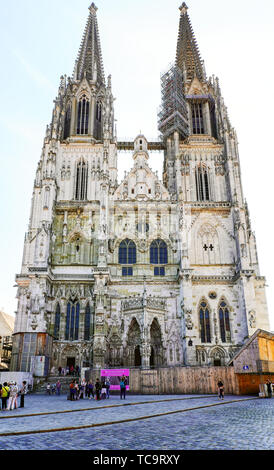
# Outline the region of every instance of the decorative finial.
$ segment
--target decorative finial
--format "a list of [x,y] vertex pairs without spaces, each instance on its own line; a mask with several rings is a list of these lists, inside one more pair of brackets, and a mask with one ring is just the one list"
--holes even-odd
[[187,13],[188,8],[185,2],[184,1],[179,9],[181,11],[181,15],[183,15]]
[[90,9],[91,13],[96,14],[96,13],[98,9],[95,4],[94,1],[89,8],[89,11]]

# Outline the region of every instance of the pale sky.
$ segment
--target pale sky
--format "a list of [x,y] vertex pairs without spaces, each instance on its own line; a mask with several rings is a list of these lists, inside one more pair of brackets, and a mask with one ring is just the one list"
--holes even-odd
[[[0,267],[0,309],[12,315],[17,307],[15,283],[15,274],[20,273],[24,238],[28,225],[34,178],[42,147],[46,126],[51,120],[53,101],[57,94],[60,76],[65,74],[71,77],[92,0],[0,0],[1,11],[0,26],[1,62],[0,153],[1,168],[0,177],[1,196]],[[274,315],[273,222],[272,218],[274,157],[271,144],[274,124],[273,114],[274,104],[273,78],[274,72],[273,50],[274,42],[274,0],[188,0],[189,14],[208,76],[218,76],[230,119],[238,134],[244,196],[248,202],[253,230],[256,235],[261,274],[267,278],[267,297],[272,330],[274,330]],[[118,139],[133,139],[140,131],[150,138],[158,138],[157,113],[161,102],[160,75],[175,59],[181,0],[96,0],[105,76],[112,75],[112,80],[117,123]],[[120,176],[132,166],[130,154],[124,153],[119,158]],[[162,174],[162,154],[152,153],[149,165]]]

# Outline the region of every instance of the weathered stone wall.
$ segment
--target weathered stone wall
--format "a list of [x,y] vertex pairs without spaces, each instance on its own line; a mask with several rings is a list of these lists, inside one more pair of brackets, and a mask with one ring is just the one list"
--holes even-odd
[[[170,368],[147,369],[130,369],[130,392],[134,394],[217,394],[217,383],[220,378],[225,386],[225,393],[238,395],[239,391],[238,382],[233,367],[168,367]],[[91,370],[87,372],[86,378],[91,378],[95,383],[96,377],[100,378],[100,370]]]

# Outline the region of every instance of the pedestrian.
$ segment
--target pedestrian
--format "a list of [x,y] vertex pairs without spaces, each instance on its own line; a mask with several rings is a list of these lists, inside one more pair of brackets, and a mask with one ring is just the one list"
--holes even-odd
[[58,369],[59,375],[60,377],[62,372],[62,368],[60,365]]
[[61,387],[61,383],[60,380],[58,380],[56,386],[57,395],[60,396]]
[[49,395],[51,395],[51,387],[49,382],[46,387],[46,393]]
[[272,398],[272,384],[269,378],[268,379],[266,382],[267,390],[267,394],[268,398]]
[[1,396],[2,404],[2,410],[5,411],[6,411],[7,407],[7,401],[9,397],[10,391],[10,389],[7,383],[8,382],[4,382],[4,384],[2,386],[2,392]]
[[99,401],[100,400],[101,384],[99,380],[99,378],[97,378],[96,381],[95,385],[96,399],[97,400]]
[[80,390],[79,389],[79,385],[77,381],[75,381],[75,386],[74,384],[75,392],[75,399],[78,400],[79,398],[79,394]]
[[90,400],[91,398],[91,394],[94,399],[94,391],[93,387],[94,388],[91,380],[90,379],[87,385],[87,395]]
[[120,381],[120,398],[121,400],[123,396],[124,400],[126,396],[126,388],[127,382],[125,376],[123,375]]
[[22,382],[22,386],[20,390],[20,408],[24,407],[24,400],[25,396],[27,393],[27,383],[28,382],[24,381]]
[[110,397],[110,381],[109,377],[107,377],[106,384],[106,398],[109,399]]
[[73,380],[72,380],[69,387],[70,389],[70,399],[71,401],[75,400],[75,385]]
[[15,409],[17,409],[17,398],[19,391],[19,389],[15,381],[10,384],[10,391],[7,408],[7,411]]
[[221,379],[218,382],[217,387],[218,385],[218,395],[219,399],[224,399],[224,385]]
[[56,391],[56,384],[54,383],[53,385],[52,383],[51,390],[52,395],[55,395]]
[[106,394],[107,392],[106,387],[104,382],[102,385],[101,393],[101,397],[102,399],[106,399]]

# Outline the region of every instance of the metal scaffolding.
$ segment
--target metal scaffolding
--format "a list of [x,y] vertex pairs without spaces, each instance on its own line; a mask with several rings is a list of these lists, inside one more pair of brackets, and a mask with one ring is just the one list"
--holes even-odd
[[168,71],[161,75],[161,86],[162,102],[158,116],[158,129],[162,134],[164,140],[176,131],[179,133],[181,139],[186,138],[189,134],[188,114],[187,107],[183,91],[183,82],[182,71],[174,64]]

